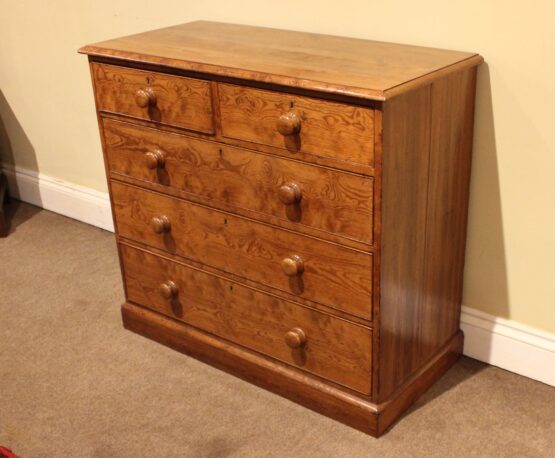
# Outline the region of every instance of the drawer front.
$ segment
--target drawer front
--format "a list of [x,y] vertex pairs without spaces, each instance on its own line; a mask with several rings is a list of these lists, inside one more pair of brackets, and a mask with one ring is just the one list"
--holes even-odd
[[373,109],[271,91],[267,91],[227,84],[220,84],[218,88],[220,104],[222,132],[224,136],[287,149],[294,152],[298,151],[321,157],[325,157],[347,162],[373,166],[374,134],[374,113]]
[[102,64],[92,63],[92,69],[98,110],[121,114],[187,129],[208,133],[214,133],[210,83],[206,81]]
[[370,394],[371,382],[371,330],[332,316],[312,310],[221,278],[126,245],[120,245],[125,273],[127,297],[132,301],[279,360],[366,394]]
[[120,235],[206,264],[225,271],[367,319],[371,319],[372,255],[280,229],[250,220],[116,182],[112,182],[111,186],[118,231]]
[[372,235],[373,179],[291,161],[215,143],[162,132],[112,120],[104,119],[105,146],[110,170],[119,174],[167,186],[245,209],[276,217],[326,232],[339,235],[370,244]]

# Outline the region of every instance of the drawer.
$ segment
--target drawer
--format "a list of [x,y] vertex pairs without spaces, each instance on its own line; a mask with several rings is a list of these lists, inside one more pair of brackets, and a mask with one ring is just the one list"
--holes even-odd
[[372,240],[373,179],[279,158],[242,149],[132,125],[104,118],[104,142],[110,170],[118,174],[170,187],[240,208],[279,218],[286,221],[371,244]]
[[373,166],[374,136],[374,111],[370,108],[339,103],[284,93],[249,88],[228,84],[219,84],[218,89],[220,105],[222,132],[223,136],[286,149],[293,152],[301,152],[347,162]]
[[111,187],[118,231],[119,235],[150,245],[269,286],[367,319],[371,319],[372,258],[370,254],[280,229],[271,226],[160,194],[112,181]]
[[371,382],[371,330],[367,328],[275,297],[221,278],[126,245],[120,245],[125,275],[127,298],[132,301],[226,339],[279,360],[366,394],[370,394]]
[[133,117],[211,134],[214,133],[210,83],[206,81],[157,73],[122,67],[93,63],[92,68],[97,105],[99,110]]

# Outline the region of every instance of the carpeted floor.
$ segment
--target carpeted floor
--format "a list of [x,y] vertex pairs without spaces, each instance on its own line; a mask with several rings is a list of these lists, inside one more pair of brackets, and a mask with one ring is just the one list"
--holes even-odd
[[555,456],[555,389],[464,357],[389,433],[377,440],[125,330],[120,323],[119,308],[123,295],[113,234],[16,201],[10,207],[13,220],[12,234],[0,241],[0,442],[22,457],[216,457],[287,456],[306,457],[489,456],[502,457]]

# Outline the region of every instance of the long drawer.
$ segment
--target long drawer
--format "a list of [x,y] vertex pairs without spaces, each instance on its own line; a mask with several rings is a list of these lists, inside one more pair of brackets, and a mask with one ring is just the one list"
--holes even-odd
[[117,227],[119,235],[195,260],[225,271],[367,319],[371,319],[372,255],[367,253],[276,228],[271,226],[143,189],[113,181],[111,187]]
[[226,137],[287,149],[293,153],[300,152],[341,161],[374,166],[374,112],[372,108],[334,102],[273,91],[269,91],[227,84],[218,84],[222,134]]
[[214,126],[210,83],[206,81],[104,64],[93,63],[91,67],[94,81],[97,105],[99,110],[133,117],[206,133],[214,133]]
[[164,132],[104,118],[103,122],[105,146],[110,172],[173,188],[237,207],[276,217],[302,227],[307,226],[321,231],[346,237],[371,244],[372,237],[373,179],[288,160],[216,143]]
[[371,330],[367,328],[275,297],[153,254],[124,244],[120,245],[128,299],[166,315],[180,320],[233,342],[366,394],[370,394],[371,384]]

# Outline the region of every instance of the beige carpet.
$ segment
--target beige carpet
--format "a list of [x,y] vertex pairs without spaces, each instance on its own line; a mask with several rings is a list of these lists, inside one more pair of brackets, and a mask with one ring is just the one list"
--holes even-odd
[[166,457],[291,456],[302,457],[493,456],[498,457],[555,456],[555,389],[464,357],[389,433],[377,440],[164,347],[122,329],[118,310],[123,296],[113,234],[24,204],[12,203],[13,227],[8,239],[0,239],[0,442],[22,457]]

